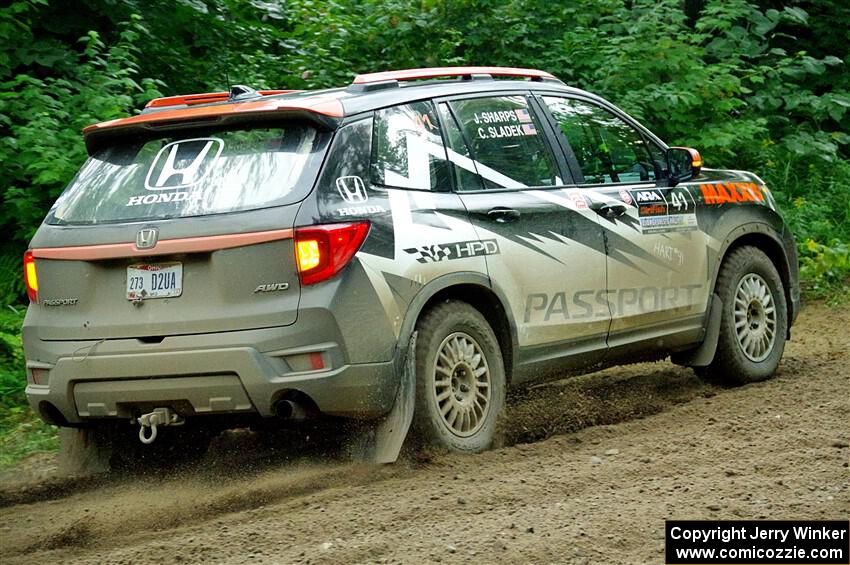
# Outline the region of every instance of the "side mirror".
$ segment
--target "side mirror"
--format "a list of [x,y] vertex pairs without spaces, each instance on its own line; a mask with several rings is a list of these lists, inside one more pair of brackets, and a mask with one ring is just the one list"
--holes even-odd
[[702,160],[698,151],[694,149],[685,147],[670,147],[667,152],[668,169],[671,186],[693,179],[699,175],[702,165]]

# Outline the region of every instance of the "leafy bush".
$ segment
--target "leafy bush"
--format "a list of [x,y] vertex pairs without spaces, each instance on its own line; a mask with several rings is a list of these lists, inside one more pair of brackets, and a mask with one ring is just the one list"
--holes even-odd
[[[671,144],[697,146],[708,166],[754,170],[770,185],[798,242],[805,290],[818,297],[848,288],[847,250],[850,235],[850,76],[846,64],[850,51],[845,22],[850,21],[850,5],[844,0],[580,0],[565,2],[518,0],[292,0],[285,3],[254,0],[89,0],[82,2],[15,0],[0,9],[0,224],[6,237],[0,245],[0,308],[23,301],[21,254],[49,207],[87,156],[79,129],[91,123],[131,115],[153,96],[225,89],[234,82],[261,88],[314,88],[346,85],[356,73],[408,67],[472,64],[536,67],[551,71],[571,85],[596,92],[624,108]],[[22,409],[23,368],[17,330],[21,316],[2,309],[0,325],[0,427],[39,426],[12,413]],[[46,426],[31,434],[47,445],[53,440]]]
[[25,403],[24,389],[26,385],[26,380],[24,372],[25,364],[21,343],[20,332],[24,311],[7,306],[0,310],[0,411]]
[[[541,3],[528,0],[295,0],[285,3],[208,0],[175,3],[167,0],[93,0],[77,6],[43,0],[18,0],[0,11],[0,108],[0,159],[4,164],[0,221],[12,237],[0,246],[0,276],[19,270],[20,252],[59,192],[86,156],[79,130],[89,123],[131,114],[153,96],[220,89],[238,81],[260,87],[312,88],[345,85],[355,73],[426,65],[487,64],[543,67],[573,85],[599,93],[623,107],[671,143],[699,147],[708,166],[755,170],[781,198],[799,241],[848,241],[847,199],[835,196],[850,187],[850,76],[846,65],[850,44],[833,23],[850,20],[850,6],[838,0],[690,0],[683,9],[681,0],[583,0]],[[0,305],[16,301],[23,290],[18,282],[0,284]]]
[[32,453],[54,450],[58,444],[56,428],[45,424],[29,409],[24,392],[26,381],[23,353],[21,347],[20,330],[25,310],[6,307],[0,310],[0,468]]
[[821,244],[809,239],[803,243],[800,259],[800,269],[801,277],[808,286],[809,293],[813,296],[826,296],[831,297],[837,295],[837,298],[847,298],[850,288],[850,244],[836,240],[830,241],[828,245]]
[[[99,32],[92,30],[69,45],[33,34],[33,22],[47,3],[21,1],[0,10],[0,41],[4,46],[0,62],[0,122],[3,134],[0,138],[0,160],[4,165],[1,178],[3,187],[0,223],[8,236],[0,246],[0,307],[21,300],[23,289],[20,280],[22,253],[50,206],[87,157],[80,130],[91,123],[126,116],[160,93],[161,81],[138,79],[140,51],[148,32],[136,14],[120,25],[117,37],[112,45],[105,44]],[[45,66],[56,67],[52,72],[44,73]]]

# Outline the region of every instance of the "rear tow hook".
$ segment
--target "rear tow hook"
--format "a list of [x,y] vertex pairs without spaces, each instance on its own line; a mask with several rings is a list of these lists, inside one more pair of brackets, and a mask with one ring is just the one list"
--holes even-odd
[[[163,408],[155,408],[152,412],[139,416],[136,422],[140,425],[139,434],[140,441],[144,444],[150,444],[156,439],[157,435],[158,426],[175,426],[184,424],[185,420],[170,408],[165,407]],[[146,428],[150,429],[149,435],[146,435]]]

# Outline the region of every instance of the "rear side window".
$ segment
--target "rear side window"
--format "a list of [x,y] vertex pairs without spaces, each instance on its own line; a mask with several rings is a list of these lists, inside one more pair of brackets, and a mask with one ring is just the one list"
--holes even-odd
[[429,102],[417,102],[410,104],[392,107],[375,112],[372,141],[371,178],[372,183],[383,186],[422,190],[432,190],[440,188],[448,188],[448,167],[439,124],[433,103]]
[[46,222],[56,224],[83,224],[206,215],[267,207],[295,202],[304,197],[312,187],[326,149],[330,135],[304,123],[262,128],[184,131],[153,137],[124,138],[99,151],[88,160],[50,211]]
[[646,143],[633,127],[612,113],[600,107],[572,99],[555,97],[542,98],[554,117],[573,152],[583,175],[585,184],[636,183],[655,180],[657,176],[656,167]]
[[[453,134],[448,135],[454,166],[469,170],[466,161],[457,157],[472,156],[476,174],[481,181],[470,180],[468,175],[462,176],[459,190],[492,189],[558,186],[562,183],[558,176],[556,164],[538,118],[529,106],[527,98],[523,96],[504,96],[458,100],[450,103],[452,112],[457,120],[461,135]],[[465,140],[468,150],[459,144],[461,139]]]

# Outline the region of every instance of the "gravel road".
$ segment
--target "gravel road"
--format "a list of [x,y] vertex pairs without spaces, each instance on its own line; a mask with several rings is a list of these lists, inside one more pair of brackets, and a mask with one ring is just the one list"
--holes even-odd
[[512,398],[504,425],[505,447],[474,457],[439,454],[410,456],[395,465],[380,467],[357,465],[317,453],[298,454],[245,432],[226,434],[199,466],[167,475],[57,478],[52,456],[35,457],[0,476],[0,551],[3,563],[458,563],[662,563],[664,519],[850,519],[850,315],[848,309],[810,303],[802,312],[776,379],[732,390],[702,383],[689,371],[666,362],[617,368],[532,389]]

